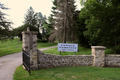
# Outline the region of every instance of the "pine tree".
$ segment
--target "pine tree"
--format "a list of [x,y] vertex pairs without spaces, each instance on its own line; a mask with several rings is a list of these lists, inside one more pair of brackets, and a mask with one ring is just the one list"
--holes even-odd
[[39,39],[42,39],[42,33],[40,33],[40,31],[42,28],[44,19],[42,13],[41,12],[37,12],[35,15],[36,22],[37,22],[36,26],[38,29]]
[[54,15],[52,15],[56,18],[53,19],[55,28],[56,30],[52,33],[54,34],[50,36],[56,36],[59,41],[60,42],[67,43],[65,42],[71,40],[72,42],[72,38],[71,35],[73,35],[72,29],[74,25],[74,20],[73,15],[75,11],[75,9],[74,2],[75,4],[74,0],[55,0],[55,2],[54,2],[56,6],[56,7],[52,9],[56,9],[52,12],[54,12]]
[[52,8],[52,12],[51,10],[52,14],[48,17],[48,24],[45,25],[47,25],[46,28],[49,32],[48,31],[49,35],[49,38],[48,38],[50,42],[53,42],[58,36],[57,37],[58,33],[56,33],[55,26],[56,21],[55,17],[58,12],[57,11],[57,0],[54,0],[53,3],[54,6]]
[[23,18],[25,19],[23,23],[28,24],[35,26],[37,23],[37,21],[35,17],[35,13],[32,7],[30,7],[27,11],[26,16]]
[[3,42],[6,40],[6,35],[8,39],[11,35],[10,34],[11,22],[5,18],[5,16],[6,14],[2,12],[2,10],[6,10],[9,9],[5,7],[5,5],[0,3],[0,41]]

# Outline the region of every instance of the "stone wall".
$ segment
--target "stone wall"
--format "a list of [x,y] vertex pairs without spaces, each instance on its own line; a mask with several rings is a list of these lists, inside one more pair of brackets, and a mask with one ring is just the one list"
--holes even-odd
[[39,69],[44,68],[49,68],[58,67],[62,67],[77,66],[92,66],[93,64],[93,56],[91,55],[73,55],[69,56],[71,55],[67,56],[63,56],[57,55],[47,54],[42,52],[38,50],[38,67]]
[[23,37],[23,50],[24,50],[30,54],[30,68],[31,70],[35,70],[43,68],[47,68],[60,67],[78,66],[88,66],[103,67],[120,67],[120,55],[105,55],[105,51],[106,47],[102,46],[91,46],[92,50],[92,55],[75,55],[63,56],[57,55],[47,54],[42,52],[37,49],[37,32],[33,31],[29,31],[29,27],[27,31],[23,31],[22,33]]
[[120,67],[120,55],[106,55],[105,60],[105,66],[108,67]]
[[37,57],[38,61],[38,69],[45,68],[61,67],[77,66],[88,66],[103,67],[120,67],[120,55],[105,55],[105,47],[101,46],[93,46],[91,47],[92,49],[92,55],[75,55],[63,56],[57,55],[47,54],[42,52],[38,50],[38,59]]

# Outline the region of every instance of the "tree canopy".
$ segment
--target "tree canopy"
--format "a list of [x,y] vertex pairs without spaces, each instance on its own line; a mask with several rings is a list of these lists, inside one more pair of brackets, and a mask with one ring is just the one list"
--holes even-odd
[[[24,31],[27,31],[27,27],[31,28],[30,29],[30,31],[39,31],[37,30],[39,29],[34,26],[29,24],[25,24],[17,28],[13,29],[15,35],[13,36],[19,36],[21,41],[22,41],[22,34],[20,34]],[[41,34],[38,34],[37,37],[40,38],[41,38]]]
[[[43,26],[44,25],[44,21],[46,21],[46,16],[45,15],[43,16],[41,12],[37,12],[35,13],[33,8],[31,6],[27,11],[27,12],[24,18],[24,22],[22,23],[27,24],[28,24],[33,26],[37,28],[38,30],[38,35],[39,37],[37,38],[41,39],[41,38],[45,39],[46,33],[46,32]],[[42,31],[41,33],[39,32]]]
[[119,30],[120,30],[120,2],[119,0],[86,0],[88,1],[84,2],[84,7],[81,11],[79,17],[80,15],[80,18],[86,17],[87,19],[86,18],[85,23],[86,27],[85,25],[86,30],[84,32],[84,36],[89,39],[89,45],[103,45],[108,47],[112,47],[116,52],[120,47],[120,37],[119,33],[120,34]]

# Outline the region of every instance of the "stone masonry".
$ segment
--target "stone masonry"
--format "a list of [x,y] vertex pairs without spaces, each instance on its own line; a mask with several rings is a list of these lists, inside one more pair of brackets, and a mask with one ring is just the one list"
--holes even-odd
[[120,55],[106,55],[106,60],[105,61],[106,67],[120,67]]
[[31,70],[37,70],[42,68],[46,68],[61,67],[77,66],[88,66],[103,67],[120,67],[120,55],[105,55],[105,51],[106,47],[102,46],[91,46],[92,50],[92,55],[72,55],[66,56],[56,55],[48,54],[44,53],[37,49],[37,32],[33,31],[31,31],[28,29],[27,31],[23,31],[22,33],[23,37],[23,50],[24,50],[30,54],[30,66]]
[[105,65],[105,51],[106,47],[100,46],[91,46],[92,50],[92,54],[94,57],[93,62],[93,66],[100,67],[104,67]]
[[77,66],[92,66],[93,64],[93,56],[89,55],[73,55],[65,56],[57,55],[47,54],[42,52],[38,50],[38,67],[39,69],[44,68],[49,68],[58,67],[62,67]]
[[24,50],[29,53],[30,53],[30,69],[33,70],[37,70],[38,69],[37,56],[37,32],[33,31],[29,31],[29,28],[27,31],[23,31],[22,33],[23,37],[22,35],[23,39],[22,43],[23,42],[22,48],[23,46],[23,50]]

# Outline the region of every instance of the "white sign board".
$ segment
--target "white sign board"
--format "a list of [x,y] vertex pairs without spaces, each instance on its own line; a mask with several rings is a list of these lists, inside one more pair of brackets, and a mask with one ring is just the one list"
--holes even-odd
[[78,52],[78,44],[74,44],[62,43],[58,43],[58,51],[65,51]]

